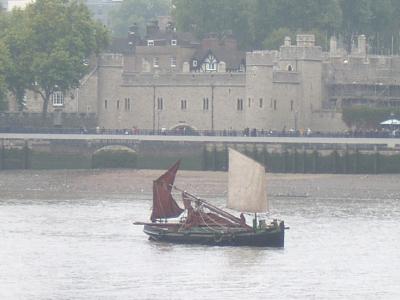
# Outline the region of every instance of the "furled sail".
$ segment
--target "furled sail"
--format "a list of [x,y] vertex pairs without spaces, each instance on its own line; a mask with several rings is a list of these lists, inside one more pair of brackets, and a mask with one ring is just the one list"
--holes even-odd
[[177,161],[174,165],[170,167],[166,173],[165,173],[153,182],[153,207],[151,217],[151,221],[156,221],[156,219],[167,218],[172,218],[177,217],[184,211],[178,205],[172,196],[171,193],[173,182],[174,184],[175,177],[179,167],[180,161]]
[[257,213],[258,212],[266,212],[268,209],[268,203],[266,193],[266,175],[264,166],[259,163],[235,150],[229,148],[229,164],[228,187],[228,196],[227,207],[237,211]]

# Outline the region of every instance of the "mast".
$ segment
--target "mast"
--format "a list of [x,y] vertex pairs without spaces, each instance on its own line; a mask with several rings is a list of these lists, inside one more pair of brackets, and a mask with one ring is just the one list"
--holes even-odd
[[[194,202],[199,203],[204,207],[205,207],[211,211],[216,213],[224,217],[237,224],[242,225],[243,225],[240,218],[238,218],[231,214],[213,205],[202,199],[175,186],[173,186],[173,188],[183,193],[193,199],[192,201],[196,201]],[[248,227],[248,224],[244,226]]]

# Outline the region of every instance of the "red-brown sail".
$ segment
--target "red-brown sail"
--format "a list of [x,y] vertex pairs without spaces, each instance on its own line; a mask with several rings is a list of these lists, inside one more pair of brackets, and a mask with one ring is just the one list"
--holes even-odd
[[156,219],[167,218],[172,218],[177,217],[184,211],[178,205],[171,195],[172,186],[174,182],[177,171],[179,167],[180,161],[177,161],[173,166],[168,169],[169,170],[153,182],[153,207],[151,217],[151,221],[156,221]]

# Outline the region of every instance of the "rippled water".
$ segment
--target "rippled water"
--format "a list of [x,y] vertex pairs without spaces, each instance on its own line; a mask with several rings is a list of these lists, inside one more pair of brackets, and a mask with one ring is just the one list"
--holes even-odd
[[[212,247],[162,244],[148,241],[140,226],[131,225],[133,220],[144,220],[148,218],[151,203],[149,189],[130,195],[85,193],[85,197],[48,195],[34,198],[26,194],[18,199],[11,197],[10,189],[0,202],[0,299],[272,299],[400,299],[400,241],[400,212],[398,182],[399,176],[377,177],[376,183],[382,182],[382,188],[370,184],[375,179],[356,176],[320,178],[315,182],[311,176],[293,181],[289,189],[284,189],[286,182],[278,176],[275,180],[283,189],[275,189],[270,197],[274,215],[284,219],[291,229],[287,231],[285,249],[265,249],[242,247]],[[211,199],[216,205],[223,205],[223,195],[218,192]],[[304,182],[314,182],[305,193]],[[13,174],[17,178],[24,178],[24,173]],[[29,180],[21,186],[30,185]],[[200,177],[208,174],[200,173]]]

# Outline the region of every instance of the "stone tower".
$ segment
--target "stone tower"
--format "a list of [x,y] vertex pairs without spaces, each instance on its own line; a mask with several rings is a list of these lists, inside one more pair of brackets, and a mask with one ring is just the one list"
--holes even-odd
[[246,72],[245,99],[243,99],[243,110],[245,110],[245,123],[247,128],[268,129],[271,125],[271,119],[268,112],[272,100],[273,74],[274,61],[276,60],[277,53],[274,51],[256,51],[246,53]]
[[296,37],[296,45],[285,46],[285,45],[280,48],[280,65],[281,69],[288,69],[298,74],[298,86],[296,99],[293,99],[294,103],[293,112],[297,129],[304,129],[311,126],[312,122],[312,112],[317,111],[321,109],[322,86],[322,51],[321,47],[315,45],[315,36],[310,34],[303,34]]

